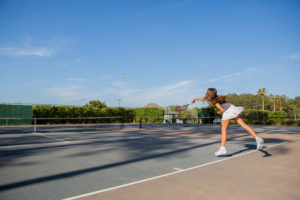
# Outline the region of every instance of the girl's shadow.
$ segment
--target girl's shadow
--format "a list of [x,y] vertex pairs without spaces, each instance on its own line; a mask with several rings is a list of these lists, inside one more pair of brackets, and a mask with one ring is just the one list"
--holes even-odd
[[[222,156],[225,157],[231,157],[238,154],[243,153],[243,152],[256,149],[256,145],[252,144],[246,144],[245,147],[246,148],[239,151],[229,154]],[[258,150],[263,153],[265,154],[261,157],[269,157],[273,155],[271,154],[267,151],[263,149],[260,149],[262,150]]]

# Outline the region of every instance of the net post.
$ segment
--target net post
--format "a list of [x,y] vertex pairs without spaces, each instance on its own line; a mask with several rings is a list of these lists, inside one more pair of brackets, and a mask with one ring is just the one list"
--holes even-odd
[[124,127],[124,117],[121,117],[121,128],[123,131]]
[[142,127],[142,116],[139,121],[139,129],[143,128]]
[[36,118],[34,118],[34,133],[36,133]]

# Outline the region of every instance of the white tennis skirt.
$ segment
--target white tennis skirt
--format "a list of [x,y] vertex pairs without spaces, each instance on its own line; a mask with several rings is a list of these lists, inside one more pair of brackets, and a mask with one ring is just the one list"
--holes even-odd
[[244,107],[237,107],[233,105],[232,105],[223,113],[222,118],[222,120],[228,120],[233,119],[240,115],[240,112],[241,114],[244,110]]

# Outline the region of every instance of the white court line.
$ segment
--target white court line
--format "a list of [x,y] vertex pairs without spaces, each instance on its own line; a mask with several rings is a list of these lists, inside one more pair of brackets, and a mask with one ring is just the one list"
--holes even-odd
[[[59,141],[61,142],[46,143],[38,144],[28,144],[12,145],[0,146],[0,149],[10,150],[15,149],[21,149],[21,148],[25,150],[25,149],[30,148],[40,148],[45,147],[60,146],[64,146],[66,142]],[[69,144],[72,142],[67,142]],[[75,144],[77,143],[73,143],[71,144]]]
[[36,148],[45,147],[49,147],[56,146],[54,147],[65,146],[67,142],[68,145],[76,145],[83,144],[87,142],[94,141],[102,141],[99,139],[90,139],[88,140],[84,140],[68,141],[64,141],[54,142],[43,143],[33,144],[28,144],[12,145],[0,146],[0,149],[8,149],[25,148],[23,149],[30,148]]
[[[88,139],[84,140],[80,140],[68,141],[56,138],[49,136],[48,136],[41,134],[33,133],[39,135],[46,137],[48,137],[52,139],[58,140],[60,142],[50,142],[44,143],[32,144],[28,144],[10,145],[0,146],[0,149],[7,149],[24,148],[31,148],[48,147],[55,146],[55,147],[59,146],[63,146],[66,145],[66,142],[68,145],[73,144],[83,144],[89,142],[91,142],[96,141],[94,142],[100,141],[104,141],[100,138]],[[104,146],[103,144],[102,146]]]
[[70,142],[62,139],[61,139],[49,136],[38,133],[34,133],[35,135],[39,135],[42,136],[56,140],[66,142],[64,143],[68,143]]
[[[165,174],[150,178],[126,184],[121,185],[114,187],[109,188],[96,191],[89,193],[84,194],[64,199],[62,200],[73,200],[79,198],[85,197],[109,191],[122,188],[129,186],[134,185],[161,178],[172,175],[188,171],[206,166],[224,161],[241,156],[249,154],[255,152],[257,152],[257,150],[253,150],[245,153],[240,154],[230,157],[218,160],[200,165],[178,171]],[[281,143],[275,144],[268,147],[265,148],[269,148],[273,147],[287,143],[288,142],[283,142]]]
[[183,171],[183,169],[177,168],[173,168],[174,170],[179,171]]

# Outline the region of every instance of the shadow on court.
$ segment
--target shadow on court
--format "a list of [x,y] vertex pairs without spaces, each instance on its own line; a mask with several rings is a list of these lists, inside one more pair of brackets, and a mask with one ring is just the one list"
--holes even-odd
[[[250,150],[255,150],[257,146],[254,144],[245,144],[243,149],[239,151],[229,154],[220,157],[232,157],[232,156],[240,154],[246,152]],[[265,139],[264,140],[265,144],[272,143],[281,143],[285,141],[287,142],[291,142],[288,140],[284,140],[284,141],[280,139],[271,138],[267,138]],[[277,153],[284,154],[288,154],[290,150],[284,147],[279,147],[276,149],[278,149]],[[263,157],[269,157],[273,155],[264,148],[258,151],[262,152],[264,154]]]

